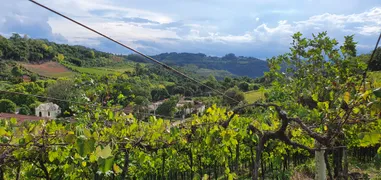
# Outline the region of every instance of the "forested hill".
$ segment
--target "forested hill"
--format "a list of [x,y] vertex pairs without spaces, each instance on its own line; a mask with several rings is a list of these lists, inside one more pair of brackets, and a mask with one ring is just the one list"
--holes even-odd
[[[111,53],[103,52],[92,49],[82,46],[75,46],[63,44],[59,44],[45,40],[28,38],[27,36],[21,36],[18,34],[14,34],[8,39],[0,35],[0,59],[12,60],[33,63],[41,63],[52,60],[57,61],[64,61],[69,62],[77,66],[98,67],[102,67],[124,61],[147,62],[144,58],[135,54],[125,55],[115,55]],[[250,57],[235,56],[234,54],[228,54],[222,57],[214,57],[199,53],[165,53],[153,56],[153,58],[166,63],[172,66],[179,66],[190,71],[197,71],[196,74],[209,74],[221,79],[224,77],[234,75],[239,76],[258,77],[263,76],[263,73],[268,70],[266,61]]]
[[264,72],[268,71],[267,63],[266,61],[251,57],[247,57],[237,56],[231,53],[226,55],[222,57],[218,57],[208,56],[204,54],[200,53],[194,54],[196,53],[176,53],[163,53],[152,57],[158,60],[166,63],[170,65],[184,65],[193,64],[201,68],[224,70],[228,71],[233,74],[241,76],[257,77],[262,76]]

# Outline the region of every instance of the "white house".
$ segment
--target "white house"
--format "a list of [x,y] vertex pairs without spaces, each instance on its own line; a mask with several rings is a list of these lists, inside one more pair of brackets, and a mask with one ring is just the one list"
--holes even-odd
[[61,112],[61,111],[60,107],[56,104],[50,102],[48,103],[41,104],[36,108],[35,109],[35,115],[39,117],[56,118]]

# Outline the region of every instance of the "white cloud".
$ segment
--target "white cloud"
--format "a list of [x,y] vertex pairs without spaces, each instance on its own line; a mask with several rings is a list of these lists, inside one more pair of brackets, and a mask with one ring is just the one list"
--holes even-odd
[[377,34],[381,32],[381,25],[372,25],[374,26],[370,25],[369,26],[367,25],[364,26],[355,28],[357,29],[359,34],[365,35],[367,36]]
[[[62,0],[58,1],[44,0],[38,0],[42,3],[133,47],[143,49],[149,49],[154,52],[177,51],[203,52],[209,54],[217,54],[223,52],[240,52],[250,54],[257,52],[267,52],[257,56],[264,57],[270,54],[274,55],[287,50],[290,42],[292,34],[299,31],[307,35],[327,30],[330,36],[337,38],[350,34],[356,34],[356,39],[364,50],[368,47],[368,42],[381,30],[381,7],[376,7],[369,1],[367,6],[357,0],[350,0],[351,3],[344,4],[338,8],[333,7],[321,8],[312,3],[291,0],[286,2],[258,0],[243,0],[233,3],[227,0],[199,1],[186,1],[178,2],[174,0],[153,1],[139,0],[132,0],[127,2],[120,0]],[[52,38],[56,34],[61,34],[72,44],[79,44],[92,46],[106,46],[99,36],[60,17],[54,16],[47,11],[38,7],[27,1],[21,0],[12,0],[0,7],[0,30],[2,34],[8,34],[12,32],[19,32],[23,29],[30,28],[37,36],[50,33]],[[326,6],[327,3],[340,4],[339,0],[322,0],[322,6]],[[364,6],[358,8],[355,2]],[[353,11],[360,12],[353,15]],[[299,11],[300,6],[304,10]],[[301,12],[305,16],[299,16]]]
[[103,0],[76,0],[54,1],[50,1],[44,0],[45,4],[65,14],[76,16],[85,17],[83,16],[89,17],[93,17],[94,15],[93,11],[98,11],[106,13],[99,16],[106,18],[113,18],[134,17],[138,17],[162,23],[168,23],[173,22],[173,19],[168,16],[163,14],[145,10],[125,7],[119,5],[113,4],[109,1]]
[[381,32],[381,8],[373,8],[369,10],[362,13],[346,15],[342,15],[332,14],[327,13],[310,17],[306,20],[289,23],[286,21],[279,21],[276,27],[270,27],[266,24],[262,24],[257,27],[253,32],[254,39],[263,42],[277,41],[286,44],[290,42],[292,34],[299,31],[303,33],[308,32],[314,32],[316,33],[323,30],[327,30],[330,32],[341,32],[341,34],[352,33],[350,34],[365,35],[375,35]]

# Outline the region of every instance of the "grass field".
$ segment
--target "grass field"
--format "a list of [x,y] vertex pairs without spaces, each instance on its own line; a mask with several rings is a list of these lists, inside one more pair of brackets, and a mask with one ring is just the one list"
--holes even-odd
[[101,75],[101,76],[106,75],[119,73],[123,73],[127,71],[132,72],[133,72],[134,68],[131,65],[125,64],[119,66],[105,67],[80,67],[73,65],[69,64],[65,64],[65,66],[77,72],[82,73],[88,74]]
[[122,73],[127,72],[125,71],[129,72],[133,72],[134,70],[134,68],[132,64],[122,64],[118,66],[102,67],[100,67],[96,69],[101,69],[111,71]]
[[29,71],[43,76],[55,78],[62,77],[70,77],[75,75],[75,73],[64,66],[56,62],[45,62],[47,63],[39,64],[21,64],[21,66],[22,66]]
[[245,98],[248,103],[253,103],[258,100],[262,98],[264,98],[264,94],[262,92],[258,91],[248,91],[250,92],[245,92]]

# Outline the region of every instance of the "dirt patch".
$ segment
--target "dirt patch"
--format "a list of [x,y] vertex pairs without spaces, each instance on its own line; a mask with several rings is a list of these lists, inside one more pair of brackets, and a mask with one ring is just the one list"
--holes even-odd
[[65,77],[74,75],[74,72],[73,72],[64,66],[56,62],[45,62],[47,63],[39,64],[22,64],[23,67],[29,71],[30,71],[37,74],[48,77]]

